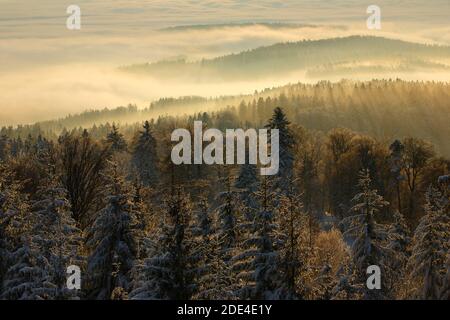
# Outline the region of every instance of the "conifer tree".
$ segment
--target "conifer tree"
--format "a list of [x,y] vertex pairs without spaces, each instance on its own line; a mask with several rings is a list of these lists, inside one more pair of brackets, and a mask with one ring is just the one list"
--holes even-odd
[[28,201],[20,192],[21,185],[13,179],[12,175],[7,169],[3,168],[0,180],[0,229],[1,235],[0,246],[0,253],[2,257],[1,265],[2,269],[0,289],[0,298],[4,299],[19,300],[23,300],[52,299],[54,286],[51,282],[51,278],[48,272],[49,268],[49,261],[41,254],[33,241],[33,228],[36,223],[36,219],[31,213]]
[[394,223],[390,226],[388,238],[389,245],[388,243],[389,248],[395,251],[397,257],[396,261],[399,263],[396,267],[397,271],[403,271],[403,270],[410,255],[410,247],[412,239],[411,238],[411,233],[403,215],[400,212],[396,211],[394,213]]
[[403,215],[400,212],[396,211],[394,213],[394,222],[391,227],[389,231],[389,244],[390,248],[394,250],[399,254],[408,257],[409,253],[409,247],[411,242],[410,231],[408,226]]
[[398,292],[394,293],[398,296],[400,290],[405,286],[404,281],[399,281],[399,279],[406,279],[407,273],[406,266],[411,253],[410,249],[411,241],[412,241],[409,228],[402,214],[395,210],[394,215],[394,223],[389,227],[388,236],[388,248],[394,252],[396,257],[392,262],[392,267],[393,277],[391,285],[393,290]]
[[116,165],[112,163],[107,176],[108,184],[105,191],[106,201],[105,207],[98,212],[94,221],[87,231],[87,246],[90,252],[87,263],[87,271],[90,277],[90,286],[91,290],[90,297],[98,299],[110,299],[112,292],[116,287],[120,287],[125,290],[129,290],[130,282],[130,272],[136,257],[135,216],[129,192],[125,184],[123,177],[118,174]]
[[256,195],[260,203],[260,208],[256,216],[254,232],[248,238],[243,241],[241,250],[233,258],[233,269],[237,272],[237,276],[241,285],[236,294],[242,299],[279,299],[282,294],[281,272],[279,266],[279,256],[277,239],[279,227],[276,223],[275,215],[273,204],[273,194],[269,179],[266,176],[261,183],[261,187]]
[[259,181],[257,173],[257,166],[247,163],[241,166],[239,174],[235,182],[234,186],[238,191],[240,201],[243,211],[243,213],[247,222],[253,222],[258,206],[258,202],[255,197],[255,193],[259,187]]
[[55,289],[54,285],[51,281],[51,277],[48,271],[50,267],[49,261],[45,259],[31,243],[30,239],[25,236],[21,238],[22,244],[15,250],[11,253],[10,264],[4,277],[3,283],[2,294],[1,298],[9,300],[39,300],[50,299],[54,296]]
[[193,229],[193,235],[199,237],[202,242],[206,242],[209,241],[210,237],[215,231],[213,226],[214,220],[213,222],[211,211],[210,213],[208,201],[206,197],[200,197],[197,210],[196,211],[196,223]]
[[302,265],[300,250],[304,249],[301,244],[300,240],[305,218],[302,209],[303,208],[300,196],[291,189],[289,193],[281,196],[279,206],[279,214],[283,237],[279,240],[283,241],[281,253],[281,265],[284,271],[285,297],[287,299],[296,299],[300,297],[300,293],[297,288],[297,283],[299,278]]
[[142,183],[146,186],[155,186],[158,182],[158,178],[157,161],[158,163],[156,148],[156,141],[151,131],[151,127],[149,122],[145,120],[144,127],[143,125],[144,130],[140,131],[136,141],[134,145],[134,149],[132,155],[132,162],[136,169]]
[[283,193],[287,193],[289,190],[289,182],[292,181],[293,175],[294,156],[293,155],[294,138],[290,128],[290,124],[283,110],[279,107],[274,109],[272,117],[269,120],[265,127],[269,129],[279,129],[279,160],[280,158],[279,169],[275,181],[273,184],[274,191],[278,189]]
[[398,212],[401,213],[402,211],[401,186],[401,182],[406,178],[402,175],[403,165],[403,156],[404,146],[399,140],[395,140],[390,146],[390,152],[391,150],[390,159],[390,163],[391,167],[390,169],[394,182],[396,190],[397,198],[397,204]]
[[198,292],[195,296],[196,299],[217,300],[230,300],[236,298],[235,293],[237,287],[236,282],[235,274],[230,264],[225,262],[221,246],[220,239],[217,234],[214,234],[209,242],[207,247],[208,251],[208,263],[204,266],[208,269],[199,277]]
[[132,212],[134,213],[135,221],[136,222],[134,227],[135,231],[135,236],[137,248],[137,258],[142,259],[145,255],[145,239],[147,235],[148,230],[151,224],[151,213],[148,205],[143,198],[144,188],[141,183],[136,176],[132,188],[133,192],[132,197]]
[[364,299],[381,299],[386,298],[388,294],[388,282],[391,271],[390,263],[394,257],[391,250],[384,245],[387,236],[387,232],[383,226],[375,222],[375,215],[382,208],[388,204],[376,190],[371,189],[371,180],[368,170],[361,170],[359,177],[359,181],[358,185],[361,191],[352,199],[355,204],[351,209],[355,214],[343,220],[342,224],[346,229],[345,235],[354,237],[354,241],[352,247],[352,255],[355,267],[356,277],[360,283],[365,283],[367,278],[366,271],[369,266],[374,265],[379,266],[383,275],[382,280],[382,286],[381,290],[374,290],[364,289]]
[[202,230],[202,232],[198,233],[200,242],[197,247],[201,252],[201,256],[197,263],[199,264],[198,271],[199,271],[197,291],[194,297],[196,299],[218,300],[227,299],[233,299],[236,287],[236,282],[235,275],[230,264],[226,262],[226,257],[222,249],[222,245],[220,237],[217,231],[217,226],[213,225],[213,221],[206,218],[202,213],[197,222],[199,226],[198,230]]
[[337,273],[337,282],[332,291],[332,300],[358,300],[363,298],[365,283],[363,285],[357,277],[357,272],[354,271],[355,267],[352,261],[349,265],[343,265]]
[[228,261],[232,256],[232,252],[235,247],[237,239],[237,231],[236,227],[237,223],[237,213],[238,209],[236,203],[236,195],[234,190],[232,190],[231,179],[230,175],[229,174],[224,178],[225,186],[225,191],[220,192],[218,196],[219,205],[216,210],[219,223],[219,228],[218,235],[221,241],[222,249],[225,260]]
[[119,131],[117,126],[113,123],[111,132],[108,133],[106,138],[106,142],[110,147],[112,151],[117,152],[125,151],[127,148],[127,144],[123,136]]
[[196,262],[192,258],[195,243],[193,242],[192,237],[189,231],[189,225],[191,213],[191,204],[187,196],[178,189],[170,197],[164,204],[162,220],[158,232],[154,237],[149,239],[149,256],[144,262],[141,268],[142,272],[142,276],[136,282],[136,286],[130,294],[131,299],[156,299],[183,300],[190,299],[193,294],[196,290],[196,285],[194,281],[197,277]]
[[430,186],[426,194],[426,203],[424,207],[425,213],[415,231],[413,239],[412,252],[408,265],[412,282],[413,288],[411,289],[413,297],[421,299],[439,299],[442,293],[444,276],[446,267],[445,263],[446,259],[446,253],[450,251],[448,239],[448,235],[450,228],[449,218],[443,209],[442,202],[442,198],[440,192]]
[[67,197],[67,190],[61,186],[58,179],[50,174],[37,194],[37,198],[32,205],[32,210],[36,223],[33,227],[33,239],[48,262],[48,267],[47,271],[54,288],[52,295],[52,299],[74,299],[79,298],[77,290],[68,290],[66,284],[67,276],[66,269],[71,265],[76,265],[81,268],[84,262],[80,254],[81,248],[81,232],[77,227],[72,215]]

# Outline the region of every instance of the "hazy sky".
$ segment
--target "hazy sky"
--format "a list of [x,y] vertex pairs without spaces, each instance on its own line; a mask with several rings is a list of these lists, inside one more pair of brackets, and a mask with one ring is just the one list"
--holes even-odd
[[[34,121],[59,116],[89,108],[112,107],[130,102],[142,105],[162,95],[202,94],[211,95],[252,92],[257,87],[272,85],[268,83],[241,85],[199,87],[192,84],[175,84],[169,88],[159,83],[118,77],[114,70],[118,66],[180,56],[196,59],[230,53],[278,42],[344,36],[352,34],[372,34],[430,43],[450,44],[450,0],[377,0],[373,1],[337,0],[285,0],[281,1],[267,0],[144,0],[0,0],[0,91],[3,95],[0,104],[0,124]],[[256,26],[201,31],[197,30],[170,32],[162,32],[157,29],[180,25],[226,23],[240,23],[244,22],[284,22],[317,25],[321,27],[273,30]],[[366,30],[366,7],[374,3],[382,8],[382,31]],[[81,8],[81,31],[71,31],[66,28],[66,8],[74,3]]]
[[84,15],[86,28],[92,31],[112,33],[123,32],[129,32],[136,28],[150,28],[183,24],[254,21],[287,21],[317,23],[349,22],[364,19],[366,6],[373,4],[380,6],[386,19],[399,25],[409,22],[417,23],[423,28],[428,28],[430,24],[437,25],[448,25],[450,5],[449,0],[377,0],[373,1],[359,0],[279,0],[140,0],[41,0],[37,1],[21,0],[1,0],[0,20],[2,29],[6,27],[7,32],[23,36],[28,36],[32,34],[44,37],[49,35],[60,34],[59,26],[63,25],[66,16],[65,11],[68,5],[75,4],[80,6]]

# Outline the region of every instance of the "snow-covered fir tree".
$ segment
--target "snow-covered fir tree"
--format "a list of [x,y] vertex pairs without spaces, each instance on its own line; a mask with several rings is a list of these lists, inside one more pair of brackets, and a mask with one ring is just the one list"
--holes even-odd
[[191,216],[192,206],[188,197],[180,190],[177,188],[164,205],[159,230],[148,242],[148,257],[144,262],[140,269],[142,273],[140,277],[135,281],[136,285],[134,289],[130,294],[131,299],[158,299],[182,300],[190,299],[196,290],[195,280],[198,274],[197,265],[197,259],[192,258],[195,247],[195,243],[192,239],[192,235],[189,231],[189,225]]
[[396,259],[392,260],[392,270],[394,277],[392,285],[395,287],[394,290],[397,291],[404,285],[403,282],[399,282],[398,279],[404,279],[406,275],[406,267],[410,254],[410,247],[412,239],[410,235],[411,233],[403,215],[396,210],[394,213],[394,223],[389,227],[388,236],[388,247],[395,252]]
[[238,235],[236,226],[239,207],[238,209],[237,203],[236,192],[232,188],[232,184],[229,172],[224,179],[225,189],[224,191],[220,192],[217,198],[219,204],[216,210],[217,218],[219,222],[219,226],[218,235],[221,240],[222,250],[226,261],[232,258],[232,252],[235,248]]
[[444,285],[443,283],[446,271],[446,254],[450,251],[448,238],[450,230],[450,224],[449,217],[444,210],[442,202],[442,196],[439,191],[430,186],[426,194],[426,203],[424,207],[425,215],[421,218],[420,222],[415,231],[412,244],[412,253],[408,263],[410,274],[412,288],[410,289],[414,298],[423,299],[438,299],[441,297]]
[[203,196],[201,196],[198,202],[198,207],[196,211],[196,222],[193,228],[193,235],[199,237],[200,237],[201,241],[205,241],[205,242],[209,241],[210,237],[215,231],[213,225],[214,221],[213,220],[212,214],[209,209],[209,206],[207,198]]
[[136,255],[137,259],[141,259],[145,257],[145,239],[147,235],[148,230],[151,224],[151,213],[149,207],[143,198],[145,194],[144,190],[148,190],[148,188],[145,188],[137,177],[135,177],[132,187],[132,210],[134,214],[135,220],[134,231],[137,250],[136,251]]
[[30,300],[51,299],[54,295],[54,286],[51,282],[51,277],[49,273],[49,262],[40,252],[38,247],[32,242],[33,228],[37,221],[31,212],[28,200],[20,193],[21,185],[14,180],[10,172],[2,170],[2,175],[0,179],[0,230],[1,234],[0,245],[0,254],[2,258],[1,265],[2,269],[1,271],[0,298],[4,299],[19,300]]
[[293,175],[294,158],[293,153],[293,147],[295,142],[290,127],[289,129],[290,124],[284,112],[281,108],[278,107],[274,109],[273,114],[265,127],[269,129],[279,129],[279,170],[275,178],[273,185],[274,190],[278,190],[282,193],[289,193],[289,182],[292,181]]
[[79,298],[79,292],[76,290],[69,290],[66,284],[67,276],[66,269],[71,265],[76,265],[81,268],[84,264],[83,259],[80,254],[82,247],[82,237],[81,232],[77,227],[71,211],[69,202],[67,199],[67,190],[62,187],[55,176],[49,175],[41,188],[37,193],[37,200],[33,201],[32,208],[34,218],[36,222],[33,226],[33,241],[40,249],[41,253],[48,262],[48,267],[47,271],[50,277],[50,280],[54,287],[51,298],[60,300],[63,299],[74,299]]
[[403,165],[403,156],[404,146],[399,140],[395,140],[390,146],[390,152],[391,150],[390,159],[390,169],[397,196],[397,204],[398,212],[402,211],[401,187],[401,183],[405,178],[402,173]]
[[282,237],[281,239],[283,243],[281,253],[281,265],[284,271],[285,299],[295,299],[300,298],[301,294],[298,289],[297,285],[300,275],[302,264],[302,260],[300,250],[305,249],[301,244],[300,238],[304,226],[305,216],[303,212],[303,208],[300,195],[299,195],[291,188],[290,192],[280,197],[279,206],[279,216],[282,232]]
[[240,169],[239,174],[235,182],[234,186],[238,191],[239,198],[245,219],[249,222],[253,222],[258,206],[258,202],[255,197],[255,193],[259,187],[259,181],[257,169],[256,165],[245,163],[247,164],[242,165]]
[[119,131],[118,127],[114,124],[113,123],[111,131],[107,134],[106,141],[106,142],[110,147],[112,151],[117,152],[125,151],[127,148],[127,144],[123,136]]
[[[391,264],[392,268],[392,276],[393,276],[391,285],[395,296],[402,296],[407,286],[406,284],[408,276],[407,265],[411,252],[412,234],[403,215],[396,210],[394,213],[394,222],[390,225],[389,229],[387,246],[392,250],[395,256]],[[401,281],[398,279],[404,279]]]
[[332,290],[331,295],[331,300],[355,300],[362,299],[365,286],[365,283],[361,283],[357,276],[357,272],[354,271],[355,267],[352,261],[349,265],[342,265],[336,275],[337,279],[336,284]]
[[411,233],[403,215],[400,212],[396,211],[394,213],[394,223],[390,226],[389,235],[389,247],[394,250],[399,254],[404,255],[402,256],[408,257],[410,242],[411,244]]
[[353,199],[354,205],[351,209],[355,214],[344,219],[341,223],[345,229],[345,235],[353,238],[352,251],[352,257],[355,265],[356,279],[361,283],[365,283],[367,278],[366,272],[368,267],[372,265],[376,265],[380,267],[382,274],[382,286],[381,290],[370,290],[364,287],[363,299],[383,299],[388,297],[390,287],[389,283],[391,272],[391,264],[395,256],[391,250],[384,245],[388,234],[386,228],[375,221],[375,215],[382,208],[388,204],[377,191],[371,188],[371,181],[368,169],[360,172],[358,185],[361,192],[355,195]]
[[40,254],[37,248],[32,245],[30,238],[23,236],[21,240],[22,244],[14,251],[10,254],[10,264],[4,277],[1,298],[9,300],[43,300],[54,298],[55,287],[51,280],[51,276],[48,271],[50,268],[49,262],[44,256]]
[[198,281],[198,292],[195,297],[196,299],[217,300],[232,300],[236,299],[236,295],[235,295],[237,287],[236,277],[231,265],[225,262],[221,246],[220,239],[216,233],[209,242],[208,249],[210,255],[207,266],[207,272],[200,277]]
[[197,222],[198,226],[197,230],[197,247],[201,253],[201,257],[198,261],[198,276],[196,293],[194,296],[195,299],[218,300],[227,299],[235,299],[236,282],[235,275],[230,264],[226,262],[226,258],[222,249],[222,245],[220,237],[216,231],[218,228],[211,223],[215,222],[201,215]]
[[87,231],[87,238],[86,245],[89,250],[89,254],[87,262],[87,272],[89,276],[90,297],[98,299],[110,299],[113,291],[116,287],[120,287],[127,291],[130,289],[130,273],[136,258],[135,214],[133,211],[133,207],[129,190],[125,184],[123,177],[119,175],[116,164],[112,163],[106,176],[108,183],[105,190],[106,202],[105,207],[97,213],[94,221]]
[[156,141],[151,131],[151,127],[149,122],[145,120],[144,127],[143,125],[144,130],[139,132],[138,136],[134,144],[134,149],[132,153],[132,162],[136,169],[142,183],[146,186],[152,186],[157,184],[158,180],[157,158]]
[[273,205],[274,195],[269,179],[266,176],[261,183],[260,190],[255,194],[260,203],[259,211],[256,213],[254,231],[247,238],[242,241],[241,247],[233,258],[233,268],[237,275],[239,282],[239,287],[237,291],[237,296],[242,299],[279,299],[282,295],[283,287],[281,283],[282,279],[281,270],[279,266],[279,255],[277,239],[279,227],[276,223],[275,212]]

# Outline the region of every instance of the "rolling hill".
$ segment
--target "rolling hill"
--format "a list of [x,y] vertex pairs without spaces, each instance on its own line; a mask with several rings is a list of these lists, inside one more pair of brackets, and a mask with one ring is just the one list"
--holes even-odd
[[121,70],[137,74],[150,76],[161,79],[185,78],[200,81],[224,81],[274,77],[301,71],[312,77],[325,79],[329,75],[336,75],[351,78],[352,74],[365,73],[371,74],[375,77],[381,77],[384,72],[423,72],[450,71],[450,46],[428,45],[372,36],[350,36],[350,37],[316,40],[308,40],[290,43],[282,43],[215,58],[192,62],[181,59],[134,65],[122,67]]

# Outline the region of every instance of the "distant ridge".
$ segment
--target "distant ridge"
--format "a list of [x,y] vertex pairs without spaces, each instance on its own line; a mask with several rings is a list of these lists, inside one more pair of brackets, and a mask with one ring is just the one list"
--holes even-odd
[[[265,78],[301,70],[309,72],[325,67],[331,69],[336,65],[349,64],[352,68],[349,72],[358,71],[361,63],[369,63],[374,66],[373,71],[386,69],[394,71],[419,71],[444,68],[447,66],[435,62],[450,59],[450,46],[430,45],[409,42],[381,37],[365,36],[351,36],[345,37],[316,40],[306,40],[295,42],[281,43],[214,58],[191,62],[182,59],[127,66],[120,68],[124,71],[163,79],[184,78],[199,80],[208,80],[212,79],[221,80]],[[398,66],[401,66],[401,70],[397,70]]]
[[[175,31],[198,30],[208,30],[228,28],[237,28],[257,26],[262,26],[267,27],[273,29],[293,29],[309,27],[310,28],[314,28],[321,27],[321,25],[307,24],[290,23],[272,22],[243,22],[239,23],[233,23],[211,24],[183,25],[163,28],[158,30],[166,32]],[[333,26],[333,28],[345,29],[345,26]]]

